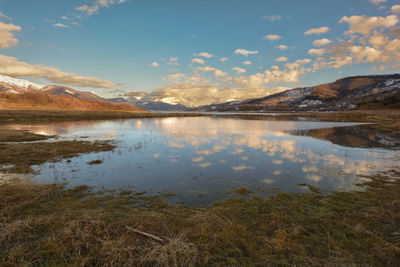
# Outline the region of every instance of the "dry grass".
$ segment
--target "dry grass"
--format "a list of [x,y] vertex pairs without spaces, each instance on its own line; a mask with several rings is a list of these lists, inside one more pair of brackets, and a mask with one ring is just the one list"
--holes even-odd
[[[328,196],[314,193],[302,194],[281,194],[268,198],[257,196],[242,198],[234,198],[206,207],[166,206],[161,198],[131,195],[115,196],[94,193],[87,187],[68,189],[55,185],[41,185],[17,182],[0,186],[0,264],[9,266],[22,265],[30,266],[38,265],[141,266],[247,266],[283,265],[382,266],[398,266],[400,262],[400,172],[393,172],[374,177],[363,192],[337,193]],[[127,226],[161,237],[165,241],[161,243],[128,230]],[[388,177],[398,178],[393,180]]]

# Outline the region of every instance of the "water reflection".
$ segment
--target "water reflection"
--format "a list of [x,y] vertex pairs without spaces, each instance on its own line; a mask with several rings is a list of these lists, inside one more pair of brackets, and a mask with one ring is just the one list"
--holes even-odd
[[369,125],[357,125],[359,126],[345,127],[340,127],[320,129],[315,129],[301,130],[291,131],[292,134],[303,136],[310,136],[315,138],[327,140],[333,143],[345,146],[356,147],[365,147],[369,148],[372,147],[394,149],[400,149],[400,139],[393,137],[384,131],[379,131]]
[[[398,151],[368,148],[368,144],[372,144],[370,136],[360,135],[359,140],[369,139],[359,143],[349,140],[351,145],[360,144],[367,147],[347,147],[334,144],[343,144],[349,135],[344,131],[357,129],[352,123],[338,123],[307,121],[271,121],[259,119],[244,119],[213,117],[167,118],[85,122],[74,122],[37,125],[8,126],[53,134],[60,134],[62,138],[115,139],[119,147],[114,151],[80,156],[69,161],[42,165],[36,168],[40,173],[33,178],[43,182],[65,181],[71,186],[86,184],[114,189],[129,188],[139,191],[145,190],[150,194],[160,192],[173,192],[177,195],[174,200],[189,203],[204,204],[224,197],[223,193],[239,186],[244,186],[256,192],[291,192],[308,190],[297,185],[307,183],[329,190],[351,190],[356,188],[355,184],[360,182],[363,175],[368,175],[393,168],[400,156]],[[100,165],[91,165],[85,164],[94,159],[101,159],[104,163]]]

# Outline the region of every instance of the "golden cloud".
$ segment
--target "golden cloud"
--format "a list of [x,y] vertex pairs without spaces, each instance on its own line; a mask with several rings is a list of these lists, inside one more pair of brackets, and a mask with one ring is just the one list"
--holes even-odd
[[107,88],[113,88],[116,86],[111,81],[90,77],[86,77],[76,74],[63,72],[57,68],[40,65],[32,65],[28,63],[19,61],[17,58],[3,55],[0,54],[0,74],[1,74],[13,77],[25,76],[38,77],[44,78],[51,82],[74,86],[84,87]]
[[22,30],[21,29],[21,27],[13,24],[12,23],[8,24],[0,22],[0,49],[8,48],[14,46],[18,44],[18,39],[14,36],[13,32]]

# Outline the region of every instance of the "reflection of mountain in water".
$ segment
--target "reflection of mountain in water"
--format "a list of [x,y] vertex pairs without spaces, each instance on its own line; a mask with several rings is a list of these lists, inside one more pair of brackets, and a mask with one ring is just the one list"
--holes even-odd
[[400,149],[400,140],[397,138],[392,136],[387,132],[380,131],[371,127],[370,125],[358,125],[360,126],[328,128],[322,129],[298,130],[289,133],[300,136],[310,136],[314,138],[322,139],[327,140],[335,144],[351,147],[385,148],[394,149]]

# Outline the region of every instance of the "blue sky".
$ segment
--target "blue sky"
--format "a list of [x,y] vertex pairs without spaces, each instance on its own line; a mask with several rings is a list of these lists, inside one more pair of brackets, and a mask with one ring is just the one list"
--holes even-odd
[[[398,1],[384,0],[324,1],[270,0],[159,0],[0,0],[0,74],[10,75],[45,84],[62,84],[108,97],[122,95],[127,95],[190,105],[195,105],[261,96],[288,88],[330,82],[341,77],[355,75],[398,72],[400,59],[399,15],[400,7]],[[246,50],[254,53],[246,56]],[[309,34],[304,34],[311,29],[315,29]]]

